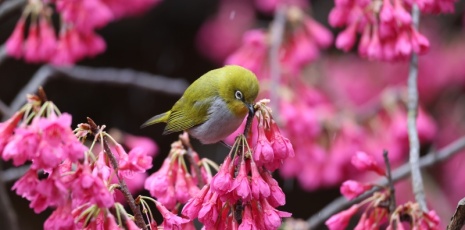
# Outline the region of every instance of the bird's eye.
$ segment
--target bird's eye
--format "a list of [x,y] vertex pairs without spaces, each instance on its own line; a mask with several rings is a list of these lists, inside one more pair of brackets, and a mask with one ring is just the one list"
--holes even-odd
[[242,92],[237,90],[235,93],[235,95],[236,99],[241,100],[243,99],[243,95]]

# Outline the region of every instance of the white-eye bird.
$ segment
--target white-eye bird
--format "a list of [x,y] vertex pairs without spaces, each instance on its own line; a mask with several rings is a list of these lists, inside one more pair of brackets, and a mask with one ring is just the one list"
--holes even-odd
[[180,131],[186,131],[193,137],[197,139],[204,144],[209,144],[218,142],[224,139],[237,129],[241,124],[245,117],[249,112],[253,114],[253,109],[254,103],[259,91],[259,84],[255,74],[249,70],[237,65],[227,65],[227,66],[209,71],[192,83],[186,90],[183,95],[174,105],[169,111],[155,116],[151,118],[141,126],[144,127],[158,123],[164,122],[166,125],[163,134],[168,134]]

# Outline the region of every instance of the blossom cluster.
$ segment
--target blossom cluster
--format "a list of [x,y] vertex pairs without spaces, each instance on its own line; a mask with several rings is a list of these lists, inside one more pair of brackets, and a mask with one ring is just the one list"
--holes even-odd
[[338,36],[336,40],[336,47],[345,51],[349,51],[354,46],[358,32],[362,35],[357,49],[360,56],[375,60],[383,60],[388,61],[405,60],[413,53],[424,54],[429,50],[430,42],[424,35],[420,33],[413,23],[412,15],[409,11],[413,5],[418,6],[421,12],[432,13],[449,13],[454,11],[454,0],[415,1],[416,0],[387,0],[377,1],[355,0],[335,0],[335,6],[331,11],[329,17],[330,24],[334,27],[346,27]]
[[[410,202],[397,206],[394,210],[390,210],[391,203],[394,199],[390,197],[396,195],[387,187],[383,187],[379,192],[374,192],[372,196],[367,198],[359,203],[354,204],[348,209],[334,215],[326,221],[327,227],[331,230],[341,230],[346,229],[351,218],[358,212],[364,210],[354,229],[360,230],[367,229],[379,229],[383,226],[387,225],[387,230],[396,229],[413,229],[438,230],[440,220],[434,209],[427,212],[422,211],[418,204]],[[370,156],[363,152],[358,152],[352,159],[353,165],[359,170],[367,172],[371,171],[383,176],[387,176],[385,170]],[[342,184],[341,188],[341,192],[347,199],[351,200],[371,189],[376,185],[361,183],[357,181],[349,180]]]
[[[85,57],[92,57],[103,52],[106,48],[103,38],[96,33],[95,30],[101,28],[110,22],[119,18],[130,15],[137,14],[146,10],[151,6],[161,1],[157,0],[141,0],[131,1],[131,4],[127,4],[126,1],[118,0],[102,1],[104,0],[87,0],[77,1],[55,0],[48,1],[43,0],[28,1],[24,9],[21,17],[17,23],[16,27],[6,43],[6,50],[9,55],[16,58],[24,58],[25,61],[32,63],[48,62],[57,65],[69,65]],[[55,8],[60,17],[59,29],[55,31],[52,18]]]
[[[187,153],[187,151],[180,140],[172,143],[170,153],[164,161],[161,167],[156,172],[149,176],[145,182],[145,189],[149,191],[152,196],[156,198],[158,202],[162,203],[165,207],[171,210],[175,209],[176,205],[181,204],[185,204],[188,200],[196,195],[200,190],[198,186],[199,180],[210,182],[211,176],[206,171],[204,166],[200,168],[202,175],[197,175],[193,165],[192,164],[189,171],[185,159],[186,154],[190,154],[195,164],[199,164],[200,162],[198,155],[196,152]],[[187,138],[187,133],[185,133],[183,138]],[[199,176],[203,179],[198,178]]]
[[[320,54],[320,49],[328,48],[332,44],[333,38],[331,32],[314,19],[304,13],[303,9],[294,5],[289,5],[285,10],[286,23],[290,24],[289,28],[286,32],[282,45],[279,48],[279,59],[282,70],[282,76],[289,77],[298,76],[305,66],[318,58]],[[269,75],[269,71],[268,54],[274,38],[271,37],[272,31],[272,27],[268,30],[260,29],[254,29],[246,32],[243,36],[243,43],[241,47],[227,58],[225,64],[237,64],[249,69],[257,75],[259,79],[266,79]]]
[[[269,110],[262,101],[256,104],[258,111],[257,117],[259,121],[258,129],[264,136],[257,142],[249,141],[242,135],[238,136],[229,154],[219,169],[218,173],[212,178],[211,183],[204,186],[198,195],[188,201],[182,211],[183,215],[188,217],[192,220],[196,218],[203,223],[206,229],[277,229],[281,224],[281,217],[290,217],[290,213],[277,210],[277,207],[285,204],[285,197],[276,180],[272,178],[271,171],[281,164],[282,160],[293,155],[293,150],[287,138],[282,137],[279,131],[275,126]],[[250,150],[249,143],[256,148]]]
[[[115,201],[120,178],[130,179],[152,167],[152,156],[156,150],[154,143],[147,143],[147,139],[129,136],[128,146],[132,146],[128,152],[101,128],[97,129],[88,124],[81,124],[74,132],[71,128],[71,116],[66,113],[61,113],[51,101],[46,101],[36,96],[31,96],[28,103],[8,120],[0,124],[0,156],[5,160],[12,160],[15,166],[30,164],[29,169],[13,186],[13,190],[19,195],[30,201],[30,206],[37,214],[48,208],[56,208],[44,223],[44,229],[95,229],[99,228],[116,229],[123,226],[129,229],[137,229],[134,220],[129,217],[121,204]],[[96,142],[108,139],[111,150],[96,147]],[[90,148],[83,144],[87,136],[95,136]],[[108,154],[112,154],[118,166],[111,165]],[[117,213],[125,216],[123,224]],[[117,210],[115,214],[112,210]]]

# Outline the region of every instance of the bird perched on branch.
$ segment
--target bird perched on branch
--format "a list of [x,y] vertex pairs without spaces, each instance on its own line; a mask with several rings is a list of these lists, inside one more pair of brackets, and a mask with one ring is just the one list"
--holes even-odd
[[236,65],[227,65],[227,66],[209,71],[192,83],[186,90],[183,95],[174,105],[169,111],[155,116],[151,118],[141,126],[144,127],[163,122],[166,124],[163,134],[168,134],[180,131],[186,131],[193,137],[197,139],[204,144],[209,144],[218,142],[224,139],[238,128],[248,113],[254,114],[254,103],[259,91],[259,86],[258,81],[254,73],[247,69]]

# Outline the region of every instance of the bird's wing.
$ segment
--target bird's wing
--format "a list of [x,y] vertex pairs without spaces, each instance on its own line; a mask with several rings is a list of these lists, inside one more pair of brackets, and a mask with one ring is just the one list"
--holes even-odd
[[[173,107],[163,134],[167,134],[187,130],[203,123],[208,119],[208,109],[211,103],[211,99],[199,100],[188,100],[182,97]],[[183,108],[182,110],[179,108]]]

